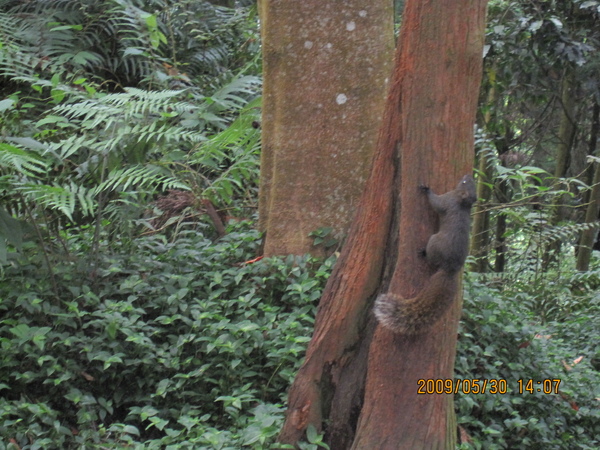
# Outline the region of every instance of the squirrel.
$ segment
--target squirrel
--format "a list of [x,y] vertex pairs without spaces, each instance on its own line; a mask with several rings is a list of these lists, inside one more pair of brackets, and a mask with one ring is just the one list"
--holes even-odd
[[438,213],[440,220],[439,231],[431,236],[425,249],[421,252],[431,267],[437,270],[430,279],[428,284],[416,297],[407,299],[390,292],[379,295],[375,302],[375,314],[379,322],[387,328],[397,333],[412,335],[419,334],[425,331],[437,321],[452,303],[459,284],[459,275],[468,254],[470,223],[470,210],[476,199],[475,183],[471,175],[465,175],[455,189],[442,195],[436,195],[426,186],[418,186],[426,194],[432,208]]

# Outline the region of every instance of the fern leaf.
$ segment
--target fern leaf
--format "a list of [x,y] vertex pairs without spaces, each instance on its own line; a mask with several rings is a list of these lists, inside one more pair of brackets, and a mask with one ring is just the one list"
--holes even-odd
[[69,187],[64,187],[57,185],[33,184],[28,183],[16,187],[16,190],[20,191],[24,196],[37,203],[46,207],[57,210],[64,214],[68,219],[73,220],[72,214],[75,210],[76,204],[76,192]]
[[49,166],[47,162],[37,155],[15,146],[6,143],[0,142],[0,167],[8,167],[13,169],[18,173],[30,176],[38,175],[46,172]]
[[146,166],[139,165],[126,168],[111,171],[106,180],[94,189],[95,194],[106,191],[113,191],[118,188],[123,191],[127,190],[130,186],[138,189],[153,186],[160,186],[164,189],[176,189],[189,190],[189,188],[178,180],[170,176],[159,173],[159,168],[155,166],[149,165]]

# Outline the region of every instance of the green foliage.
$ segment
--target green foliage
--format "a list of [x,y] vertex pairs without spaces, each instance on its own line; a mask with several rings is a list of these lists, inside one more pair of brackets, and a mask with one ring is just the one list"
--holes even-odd
[[[257,77],[245,76],[234,80],[219,89],[210,97],[198,97],[185,91],[144,91],[137,89],[106,95],[96,94],[82,98],[75,97],[68,103],[60,102],[30,128],[37,133],[31,137],[7,137],[0,145],[0,199],[9,211],[29,221],[37,230],[37,238],[55,232],[66,224],[81,225],[96,217],[97,227],[106,226],[129,233],[145,212],[152,196],[170,189],[191,190],[197,199],[210,198],[215,205],[229,205],[236,199],[251,200],[247,194],[255,184],[258,176],[259,131],[251,125],[257,116],[259,100],[247,101],[259,85]],[[11,231],[4,227],[0,228],[0,239],[9,239],[15,233],[13,225]],[[25,116],[29,113],[17,102],[10,112]],[[48,222],[61,224],[58,229],[49,229]]]
[[255,8],[219,8],[207,1],[181,0],[180,1],[162,2],[160,17],[162,25],[161,29],[170,39],[169,46],[165,46],[165,53],[170,52],[169,60],[176,62],[185,62],[185,64],[178,63],[181,71],[197,76],[200,85],[213,85],[214,77],[220,76],[230,68],[241,69],[249,62],[255,72],[259,72],[259,40],[256,33]]
[[[597,405],[600,381],[597,364],[598,356],[597,342],[590,340],[589,336],[597,336],[597,324],[600,319],[600,298],[595,292],[585,300],[586,307],[569,314],[568,320],[550,321],[541,327],[537,316],[530,306],[536,301],[532,294],[493,289],[471,274],[468,278],[464,309],[465,315],[461,329],[456,367],[457,379],[506,380],[508,391],[504,393],[490,393],[490,385],[485,393],[456,395],[456,408],[459,424],[470,436],[472,444],[462,444],[459,448],[494,449],[528,448],[535,449],[598,449],[600,432],[600,417]],[[544,393],[537,381],[560,379],[558,392]],[[528,380],[533,380],[533,393],[524,389]],[[536,292],[539,299],[551,292]],[[523,389],[519,390],[519,380],[523,381]]]
[[254,73],[259,71],[255,57],[258,46],[253,8],[241,7],[230,9],[219,8],[207,1],[172,0],[89,0],[85,1],[65,0],[56,1],[38,0],[26,1],[0,0],[0,74],[23,80],[31,80],[57,75],[64,79],[83,76],[101,80],[113,88],[136,86],[180,87],[191,83],[204,89],[222,84],[223,78],[214,84],[215,76],[230,78],[251,61]]
[[[283,420],[285,392],[295,374],[312,331],[315,307],[332,264],[305,257],[253,261],[260,236],[245,223],[231,226],[220,241],[201,218],[205,200],[233,215],[249,216],[247,206],[255,206],[258,176],[260,63],[257,26],[254,7],[223,8],[197,0],[0,0],[0,339],[0,448],[10,448],[9,438],[23,448],[172,448],[209,449],[270,448]],[[577,215],[587,188],[575,168],[564,178],[553,178],[559,87],[563,70],[574,68],[581,108],[577,115],[581,145],[585,137],[587,99],[598,98],[597,1],[547,2],[541,10],[535,3],[491,1],[484,86],[496,90],[496,99],[482,109],[490,118],[476,144],[493,164],[495,202],[489,203],[492,225],[506,218],[504,273],[493,275],[468,275],[464,317],[456,366],[459,378],[507,380],[509,393],[457,394],[456,405],[460,427],[473,441],[461,448],[598,448],[598,336],[599,304],[595,292],[600,284],[598,261],[588,273],[573,273],[572,248],[578,233],[595,224],[578,224]],[[560,393],[518,392],[518,380],[560,379]],[[327,227],[314,232],[315,244],[328,248],[339,244]],[[557,240],[563,244],[561,258],[544,266],[544,248]],[[327,448],[324,437],[309,427],[302,448]],[[559,205],[574,212],[558,224],[550,219]],[[176,208],[160,201],[171,195],[179,203]]]
[[[3,395],[0,401],[0,433],[3,438],[44,448],[69,448],[145,442],[143,448],[163,448],[170,445],[179,448],[264,448],[277,432],[282,419],[283,396],[300,363],[311,332],[317,301],[332,264],[331,259],[322,264],[310,258],[265,259],[247,265],[258,245],[258,234],[242,222],[215,244],[196,230],[181,232],[173,244],[160,235],[142,237],[133,242],[112,241],[111,246],[102,245],[104,250],[96,267],[81,264],[77,258],[64,260],[54,268],[61,297],[53,295],[45,270],[26,253],[5,270],[0,285],[2,365]],[[84,253],[92,244],[93,236],[72,233],[65,237],[72,255]]]
[[[580,233],[586,229],[599,227],[597,223],[578,223],[579,210],[588,188],[580,176],[556,178],[546,170],[529,162],[537,156],[527,140],[510,136],[515,129],[527,138],[527,127],[535,125],[525,120],[514,120],[509,125],[494,120],[488,130],[493,138],[480,134],[476,138],[479,155],[488,162],[493,179],[492,190],[494,197],[486,206],[490,214],[489,229],[494,230],[501,219],[506,221],[506,228],[490,242],[489,253],[494,249],[506,259],[502,270],[496,273],[467,274],[465,302],[456,365],[456,378],[464,380],[487,380],[487,390],[482,393],[458,393],[454,399],[462,440],[461,449],[504,449],[521,448],[544,449],[597,448],[599,435],[597,400],[599,393],[597,330],[600,314],[596,268],[586,273],[575,272],[574,250]],[[557,391],[543,393],[543,380],[561,380]],[[549,263],[547,249],[556,242],[561,245],[558,257]],[[490,392],[493,380],[506,383],[507,391],[500,393]],[[552,222],[558,208],[567,211],[560,222]],[[532,380],[532,392],[527,390],[528,380]],[[532,94],[520,92],[516,96]]]
[[[0,91],[8,96],[0,101],[0,205],[11,217],[0,226],[0,262],[6,263],[7,244],[13,249],[20,246],[21,238],[41,244],[46,239],[62,243],[61,229],[95,224],[97,236],[103,226],[113,233],[137,233],[140,224],[151,225],[152,200],[171,189],[192,191],[191,214],[202,214],[202,201],[207,198],[218,208],[237,208],[254,202],[258,169],[259,131],[253,125],[260,113],[260,78],[249,73],[233,76],[233,69],[256,73],[258,65],[248,52],[239,52],[234,60],[221,60],[213,66],[207,63],[185,74],[191,63],[173,50],[185,42],[176,39],[176,32],[202,30],[208,35],[218,28],[224,32],[203,41],[202,49],[209,52],[213,45],[239,49],[240,43],[258,36],[251,8],[221,9],[207,2],[94,0],[79,3],[69,0],[20,2],[1,0],[0,23],[0,76],[6,80]],[[51,264],[48,246],[42,246],[48,268]],[[100,250],[97,242],[91,253]]]
[[[255,200],[260,133],[255,125],[260,112],[256,25],[250,8],[223,9],[206,2],[93,0],[79,3],[69,0],[20,2],[0,0],[0,129],[0,287],[0,338],[3,351],[0,433],[5,446],[11,438],[23,448],[98,448],[132,446],[139,448],[262,448],[277,432],[282,416],[282,396],[304,349],[318,288],[328,271],[318,271],[321,282],[314,281],[314,261],[263,261],[246,266],[259,237],[243,225],[213,246],[209,225],[198,220],[204,198],[234,214]],[[166,192],[190,192],[187,210],[160,210],[153,201]],[[131,239],[140,233],[140,225],[152,227],[152,214],[166,215],[161,228],[176,224],[176,231]]]
[[334,228],[330,227],[322,227],[308,234],[314,238],[314,245],[317,246],[322,245],[325,249],[329,249],[338,245],[339,243],[338,239],[335,238],[332,233]]
[[309,425],[306,432],[308,443],[299,443],[299,448],[303,450],[316,450],[320,448],[325,448],[323,449],[329,450],[330,447],[323,441],[323,435],[319,434],[313,425]]
[[[517,282],[523,275],[535,277],[547,271],[552,265],[552,270],[561,270],[560,261],[554,260],[548,265],[548,247],[554,243],[562,245],[564,250],[574,248],[583,230],[596,229],[600,226],[598,222],[584,223],[577,223],[583,212],[582,200],[591,188],[581,181],[580,176],[570,177],[556,177],[539,167],[517,163],[508,165],[499,158],[488,137],[480,131],[476,135],[476,144],[479,158],[485,158],[488,163],[493,182],[488,184],[495,196],[485,205],[490,215],[490,230],[493,230],[500,219],[505,219],[507,224],[506,231],[495,239],[503,239],[502,251],[509,260],[510,269],[506,270],[504,276]],[[563,212],[564,219],[553,225],[553,217],[558,209]],[[490,258],[491,247],[483,258]],[[568,259],[560,258],[564,263]]]

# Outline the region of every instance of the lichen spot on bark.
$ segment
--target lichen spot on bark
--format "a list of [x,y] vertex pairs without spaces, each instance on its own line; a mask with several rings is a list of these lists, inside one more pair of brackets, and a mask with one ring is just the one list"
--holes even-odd
[[336,96],[336,103],[339,105],[345,104],[346,103],[348,99],[346,95],[342,93],[341,93]]

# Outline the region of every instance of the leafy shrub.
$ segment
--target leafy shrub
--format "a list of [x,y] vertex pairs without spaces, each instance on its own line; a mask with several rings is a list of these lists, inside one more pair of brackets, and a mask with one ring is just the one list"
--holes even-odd
[[[470,444],[461,444],[460,448],[493,449],[594,449],[600,445],[600,417],[597,402],[600,379],[598,368],[593,366],[598,357],[597,343],[591,342],[589,337],[598,336],[597,324],[600,319],[600,306],[598,294],[591,296],[587,310],[574,312],[558,321],[550,321],[542,325],[538,316],[533,312],[539,300],[536,296],[525,292],[518,294],[512,289],[501,291],[489,288],[472,274],[465,298],[464,316],[456,363],[456,376],[460,379],[506,380],[508,392],[501,394],[484,393],[478,394],[457,394],[455,403],[459,424],[473,440]],[[558,393],[546,394],[538,391],[536,382],[559,378]],[[527,380],[533,380],[533,393],[525,390]],[[536,295],[542,298],[550,292],[546,289]],[[518,380],[523,380],[523,390],[520,394]]]
[[[0,339],[2,347],[0,415],[0,434],[25,448],[69,448],[134,444],[144,442],[146,448],[239,448],[243,445],[260,449],[279,429],[285,392],[301,361],[306,344],[311,334],[316,304],[332,263],[331,259],[322,264],[308,257],[266,259],[247,265],[257,247],[259,235],[244,223],[232,227],[224,238],[214,244],[196,230],[181,231],[174,243],[159,235],[142,237],[132,242],[114,241],[105,246],[97,267],[83,263],[83,258],[66,258],[53,269],[60,296],[54,295],[46,269],[25,252],[5,270],[0,281]],[[66,239],[72,255],[84,255],[93,237],[74,233]]]

